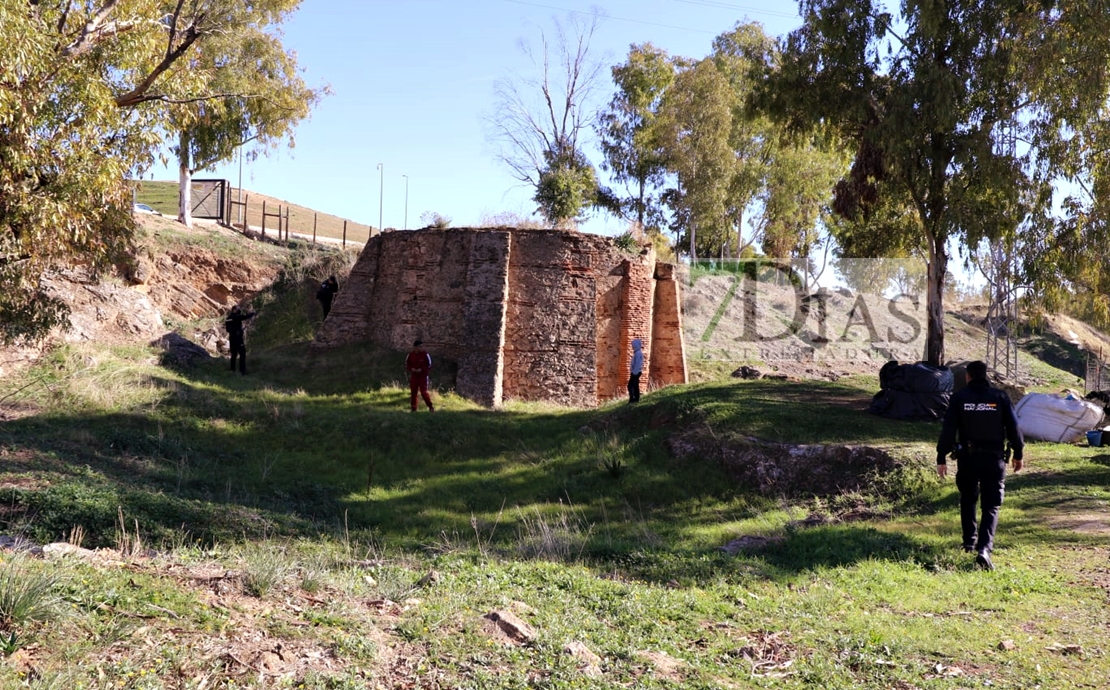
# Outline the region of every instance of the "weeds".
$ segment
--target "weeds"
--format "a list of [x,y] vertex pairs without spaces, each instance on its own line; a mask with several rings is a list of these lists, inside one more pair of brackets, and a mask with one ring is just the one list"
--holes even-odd
[[621,479],[628,468],[625,458],[629,451],[629,445],[614,433],[603,438],[590,437],[585,444],[587,454],[592,455],[596,458],[597,466],[613,479]]
[[519,519],[516,548],[517,553],[526,558],[568,561],[579,559],[587,544],[594,528],[573,508],[561,504],[553,516],[546,515],[537,507],[528,511],[522,510],[517,513]]
[[300,564],[299,572],[300,588],[304,591],[311,594],[318,592],[328,583],[328,576],[329,570],[326,557],[318,554],[314,554]]
[[30,622],[47,620],[55,616],[58,610],[59,600],[54,591],[59,580],[51,574],[30,567],[28,562],[22,555],[10,558],[0,566],[0,631],[7,633],[6,647],[16,646],[18,641],[16,629]]
[[293,568],[284,548],[279,548],[264,543],[248,545],[242,556],[244,565],[242,577],[244,591],[253,596],[261,598],[274,588],[282,584]]
[[639,248],[639,241],[635,235],[630,231],[622,234],[614,238],[614,244],[623,251],[628,252],[636,252]]
[[0,656],[9,656],[13,653],[18,650],[20,646],[17,632],[13,631],[9,632],[0,632]]
[[139,528],[137,519],[133,520],[134,529],[131,533],[128,530],[122,507],[118,507],[118,514],[116,547],[120,554],[126,557],[130,557],[138,555],[143,552],[143,544],[142,539],[139,533]]

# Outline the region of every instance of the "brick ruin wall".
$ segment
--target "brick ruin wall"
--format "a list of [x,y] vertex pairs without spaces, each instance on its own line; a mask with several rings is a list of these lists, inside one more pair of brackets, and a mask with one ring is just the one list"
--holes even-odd
[[653,301],[652,337],[651,342],[653,350],[651,359],[645,366],[651,387],[660,387],[674,383],[684,383],[688,382],[681,307],[681,279],[674,264],[657,263],[655,267],[655,291]]
[[485,405],[499,406],[503,399],[544,400],[575,406],[592,406],[625,393],[633,337],[643,340],[647,384],[655,387],[687,381],[681,334],[669,330],[681,327],[679,284],[665,264],[657,264],[650,249],[635,257],[621,250],[608,238],[574,232],[495,229],[430,229],[380,234],[367,244],[336,300],[313,345],[315,351],[361,341],[404,352],[419,337],[432,355],[458,362],[456,391]]

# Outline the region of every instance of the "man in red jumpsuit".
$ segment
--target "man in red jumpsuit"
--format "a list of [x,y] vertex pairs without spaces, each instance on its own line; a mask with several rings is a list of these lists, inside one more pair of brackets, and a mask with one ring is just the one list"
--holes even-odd
[[410,403],[412,412],[417,411],[417,396],[419,392],[430,411],[434,413],[435,410],[428,392],[428,381],[431,364],[431,358],[429,353],[423,349],[422,340],[418,339],[413,343],[414,349],[408,355],[406,359],[406,370],[409,376],[410,390]]

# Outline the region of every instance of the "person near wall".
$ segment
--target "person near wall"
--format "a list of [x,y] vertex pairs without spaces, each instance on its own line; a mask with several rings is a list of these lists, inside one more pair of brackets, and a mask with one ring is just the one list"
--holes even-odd
[[643,368],[644,360],[642,349],[642,340],[637,338],[632,340],[632,346],[633,352],[630,365],[630,375],[627,387],[628,391],[630,404],[638,402],[640,398],[640,380]]
[[325,320],[329,313],[334,296],[339,290],[338,283],[334,275],[322,282],[322,283],[316,294],[316,298],[321,304]]
[[418,339],[413,342],[413,349],[406,358],[406,371],[409,377],[410,389],[410,412],[416,412],[418,404],[417,397],[419,392],[430,412],[436,411],[433,404],[428,391],[428,385],[429,375],[432,364],[431,356],[423,347],[422,340]]
[[230,368],[233,373],[236,369],[237,358],[240,373],[246,376],[246,355],[244,331],[244,322],[254,317],[257,313],[256,311],[244,312],[239,305],[233,305],[225,321],[225,327],[229,338]]
[[[979,568],[993,570],[991,555],[999,511],[1003,501],[1007,457],[1012,450],[1014,473],[1023,468],[1024,441],[1011,400],[1005,392],[990,386],[987,376],[987,365],[980,360],[967,365],[965,377],[968,385],[952,396],[946,411],[937,448],[937,473],[942,478],[947,477],[946,456],[955,450],[958,467],[956,482],[959,491],[963,550],[976,553],[975,563]],[[976,521],[977,504],[981,501],[981,520]]]

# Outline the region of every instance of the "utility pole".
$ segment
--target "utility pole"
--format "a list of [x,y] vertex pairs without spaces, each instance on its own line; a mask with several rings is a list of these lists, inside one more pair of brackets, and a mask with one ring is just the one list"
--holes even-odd
[[246,227],[245,210],[242,204],[242,174],[243,156],[242,145],[239,146],[239,163],[237,201],[238,202],[237,207],[239,215],[239,219],[242,230],[245,231]]
[[384,202],[383,200],[384,196],[384,168],[383,163],[379,162],[377,166],[380,173],[379,211],[379,233],[383,231],[382,211]]

